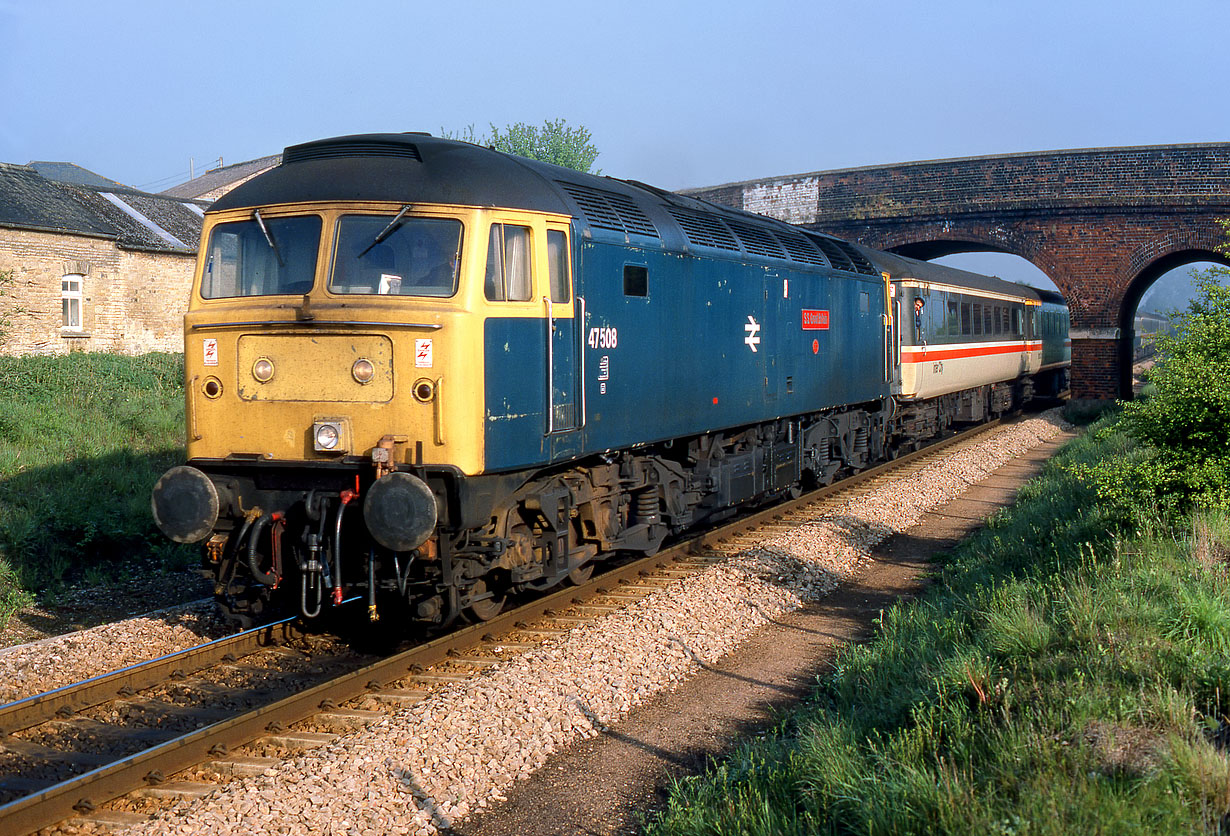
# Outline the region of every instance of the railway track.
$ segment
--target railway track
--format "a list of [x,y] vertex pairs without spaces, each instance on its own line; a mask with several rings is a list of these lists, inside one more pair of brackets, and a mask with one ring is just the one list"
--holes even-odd
[[[292,669],[286,681],[240,699],[229,687],[204,688],[209,699],[193,709],[166,704],[167,681],[183,683],[219,665],[232,674],[258,653],[307,656],[289,622],[264,627],[0,707],[0,776],[0,791],[12,798],[0,807],[0,833],[21,836],[83,814],[99,823],[132,823],[145,816],[102,810],[106,802],[132,793],[147,799],[183,798],[207,793],[217,785],[173,778],[193,766],[218,776],[252,774],[276,767],[277,759],[239,754],[254,744],[266,751],[287,751],[328,742],[329,734],[287,731],[306,720],[323,729],[343,730],[386,716],[379,711],[341,707],[360,698],[363,705],[404,706],[424,699],[433,687],[467,680],[488,667],[581,624],[628,605],[746,549],[761,535],[802,523],[820,509],[930,464],[954,445],[972,441],[1002,422],[983,425],[796,499],[748,515],[658,553],[614,568],[580,586],[565,588],[500,615],[379,660],[342,657],[332,647],[312,660],[310,676]],[[127,711],[136,705],[148,712],[164,711],[168,721],[143,725],[123,747],[100,746],[66,754],[36,741],[61,734],[90,713]],[[86,716],[84,725],[100,737],[97,720]],[[70,773],[62,777],[48,763]]]

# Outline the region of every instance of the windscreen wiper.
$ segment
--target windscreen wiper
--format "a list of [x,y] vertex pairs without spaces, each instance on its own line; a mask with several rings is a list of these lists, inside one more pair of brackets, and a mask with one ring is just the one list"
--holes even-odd
[[285,266],[279,250],[258,209],[254,209],[253,216],[267,241],[270,247],[274,252],[278,262],[279,266]]
[[382,242],[398,228],[402,225],[404,216],[410,211],[412,205],[408,204],[403,206],[399,212],[387,226],[379,233],[375,237],[372,242],[357,255],[356,258],[361,258],[374,247]]

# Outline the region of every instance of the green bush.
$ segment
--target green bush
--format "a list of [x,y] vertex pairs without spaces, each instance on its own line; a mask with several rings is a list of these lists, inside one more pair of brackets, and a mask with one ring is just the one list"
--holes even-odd
[[1133,476],[1145,481],[1153,496],[1182,512],[1198,506],[1230,509],[1230,316],[1230,289],[1221,282],[1230,272],[1218,266],[1195,276],[1200,293],[1176,319],[1176,334],[1159,339],[1159,361],[1147,376],[1153,387],[1152,395],[1124,405],[1123,430],[1150,450],[1131,468]]

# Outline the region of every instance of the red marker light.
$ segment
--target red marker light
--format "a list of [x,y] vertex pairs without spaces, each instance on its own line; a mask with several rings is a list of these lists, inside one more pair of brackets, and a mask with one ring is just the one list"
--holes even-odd
[[819,346],[818,340],[813,340],[812,347],[813,354],[818,354]]
[[716,405],[719,403],[719,399],[718,397],[714,397],[713,400],[713,404]]

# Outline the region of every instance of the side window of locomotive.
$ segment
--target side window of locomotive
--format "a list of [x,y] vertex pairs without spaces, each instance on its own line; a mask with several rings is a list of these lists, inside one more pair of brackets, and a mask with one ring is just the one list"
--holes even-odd
[[558,230],[547,230],[547,241],[550,294],[551,301],[555,303],[566,303],[570,301],[567,238],[565,232]]
[[490,232],[484,286],[486,298],[491,301],[528,301],[532,298],[530,228],[505,224],[493,224]]
[[201,285],[201,296],[207,299],[253,296],[299,294],[309,293],[314,281],[321,227],[320,216],[263,218],[264,231],[255,219],[218,225],[211,231]]
[[648,272],[647,267],[640,265],[624,265],[623,272],[624,296],[648,297]]
[[455,294],[462,241],[462,223],[453,219],[403,218],[393,215],[348,215],[338,222],[329,290],[334,293],[447,297]]
[[870,297],[869,293],[865,291],[860,291],[859,308],[860,315],[867,316],[870,312]]

